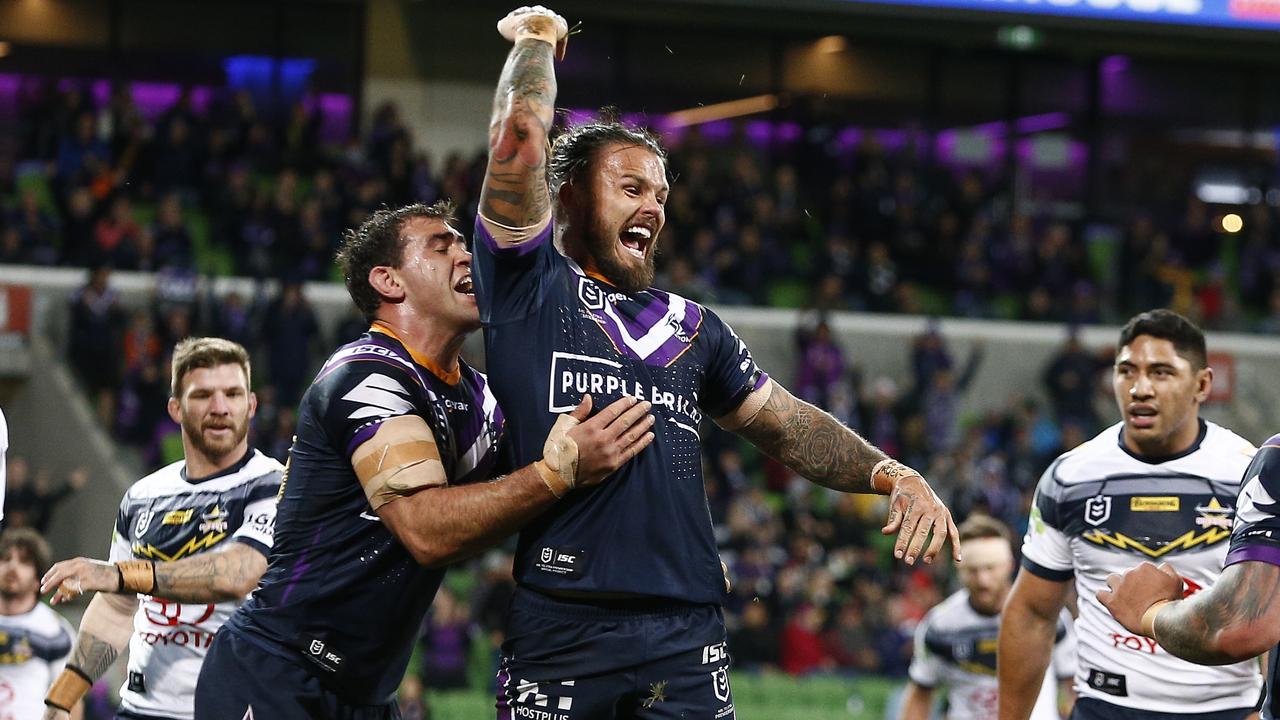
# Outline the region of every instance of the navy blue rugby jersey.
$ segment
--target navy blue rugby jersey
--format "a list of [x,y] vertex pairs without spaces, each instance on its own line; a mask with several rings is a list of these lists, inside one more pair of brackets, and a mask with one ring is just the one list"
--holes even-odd
[[[1258,451],[1244,474],[1242,487],[1237,500],[1237,510],[1225,566],[1253,560],[1280,566],[1280,435],[1275,435],[1265,442]],[[1277,720],[1280,716],[1280,698],[1276,689],[1280,681],[1280,644],[1269,653],[1266,677],[1266,695],[1262,710],[1263,720]]]
[[415,360],[398,338],[374,330],[332,354],[301,401],[295,438],[277,508],[275,542],[261,587],[228,624],[266,648],[308,666],[331,689],[352,704],[387,703],[403,677],[419,625],[443,578],[444,570],[421,567],[371,509],[350,461],[353,454],[389,418],[412,414],[423,416],[432,430],[450,485],[482,481],[491,475],[504,420],[483,375],[463,363],[457,383],[446,382]]
[[701,470],[699,425],[704,416],[726,415],[767,380],[740,339],[713,312],[682,297],[652,288],[628,295],[589,275],[553,246],[551,226],[536,238],[518,246],[500,245],[477,220],[473,274],[485,334],[487,366],[494,393],[512,420],[508,439],[516,466],[537,460],[557,415],[572,410],[586,393],[592,396],[594,413],[627,393],[653,403],[655,442],[600,486],[576,490],[521,531],[514,572],[519,583],[545,590],[656,596],[700,603],[720,603],[724,586]]

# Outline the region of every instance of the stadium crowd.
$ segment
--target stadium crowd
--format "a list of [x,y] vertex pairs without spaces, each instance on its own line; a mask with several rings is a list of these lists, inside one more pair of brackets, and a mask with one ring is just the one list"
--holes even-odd
[[[956,358],[936,330],[918,337],[904,361],[910,379],[865,376],[820,320],[825,312],[849,309],[1085,323],[1111,319],[1141,308],[1171,305],[1215,328],[1280,331],[1280,226],[1265,205],[1252,208],[1245,235],[1227,244],[1198,200],[1186,200],[1184,214],[1165,226],[1138,210],[1120,222],[1119,277],[1102,277],[1082,237],[1083,226],[1010,212],[1000,183],[978,172],[929,167],[908,151],[887,152],[870,138],[841,153],[827,140],[804,136],[793,146],[755,144],[740,132],[718,144],[691,130],[672,142],[672,189],[657,284],[703,303],[809,306],[817,319],[797,334],[796,377],[780,377],[801,396],[827,409],[882,449],[927,474],[960,521],[974,510],[989,513],[1022,532],[1035,482],[1051,458],[1099,430],[1090,392],[1107,361],[1068,343],[1043,373],[1050,406],[1013,396],[1002,410],[971,418],[957,417],[959,399],[983,355]],[[276,459],[288,454],[297,402],[322,354],[366,328],[357,314],[335,327],[322,327],[301,290],[301,281],[334,279],[331,259],[343,232],[378,207],[448,197],[457,201],[466,228],[473,217],[484,158],[455,155],[438,164],[417,148],[393,105],[380,108],[363,138],[332,148],[318,143],[318,118],[299,105],[278,124],[259,114],[247,93],[229,94],[199,114],[186,97],[156,117],[145,117],[124,90],[96,108],[82,91],[48,85],[34,89],[21,112],[20,144],[0,160],[0,262],[91,266],[90,281],[72,297],[68,354],[104,422],[120,440],[143,449],[150,467],[182,457],[177,427],[162,410],[169,390],[167,349],[191,334],[219,335],[244,344],[254,353],[259,406],[251,443]],[[950,589],[948,565],[910,567],[891,562],[891,539],[879,535],[883,498],[835,494],[802,481],[734,437],[709,427],[705,464],[711,513],[734,587],[725,609],[738,669],[905,676],[914,624]],[[422,631],[422,651],[405,691],[475,684],[474,657],[495,657],[511,583],[509,554],[497,552],[452,574]],[[148,309],[127,310],[111,287],[111,270],[157,271],[156,294]],[[217,297],[202,290],[201,275],[210,271],[281,280],[279,291]]]

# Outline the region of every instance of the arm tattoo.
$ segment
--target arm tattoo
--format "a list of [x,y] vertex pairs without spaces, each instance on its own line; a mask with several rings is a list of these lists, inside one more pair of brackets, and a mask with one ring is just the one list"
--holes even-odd
[[839,491],[861,493],[873,493],[870,475],[875,465],[887,456],[829,414],[793,396],[776,383],[770,398],[753,421],[738,432],[758,447],[796,472],[816,483]]
[[119,650],[110,643],[92,634],[81,630],[72,654],[68,662],[79,668],[89,677],[96,681],[104,675],[118,656]]
[[175,562],[157,563],[155,596],[179,602],[215,602],[232,599],[239,599],[240,594],[238,588],[251,580],[256,581],[265,567],[265,558],[257,551],[242,543],[237,542],[227,549],[202,554]]
[[1199,664],[1223,664],[1239,661],[1239,654],[1221,646],[1221,634],[1227,629],[1245,629],[1263,622],[1270,606],[1280,594],[1280,567],[1263,562],[1250,562],[1238,565],[1239,571],[1226,573],[1209,589],[1171,607],[1157,623],[1157,640],[1170,653]]
[[489,220],[512,227],[526,227],[544,219],[549,212],[550,200],[546,180],[547,141],[554,116],[554,104],[557,88],[553,65],[553,48],[548,43],[532,39],[520,40],[513,48],[502,73],[495,96],[490,128],[490,157],[481,197],[481,213]]

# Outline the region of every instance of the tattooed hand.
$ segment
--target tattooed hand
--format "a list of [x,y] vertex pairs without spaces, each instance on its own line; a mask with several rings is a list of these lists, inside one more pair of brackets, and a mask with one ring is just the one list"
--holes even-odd
[[1142,619],[1147,610],[1157,602],[1176,600],[1183,597],[1183,580],[1168,563],[1163,563],[1158,567],[1148,562],[1144,562],[1120,574],[1110,574],[1106,580],[1109,590],[1099,590],[1097,598],[1117,620],[1129,631],[1141,635],[1149,635],[1142,626]]
[[951,540],[954,562],[961,562],[961,551],[957,527],[949,511],[929,485],[918,472],[894,460],[885,460],[878,464],[872,474],[872,487],[890,490],[890,507],[887,522],[880,532],[887,535],[899,532],[894,551],[895,557],[905,561],[912,566],[932,531],[932,537],[923,556],[925,563],[932,563],[948,536]]

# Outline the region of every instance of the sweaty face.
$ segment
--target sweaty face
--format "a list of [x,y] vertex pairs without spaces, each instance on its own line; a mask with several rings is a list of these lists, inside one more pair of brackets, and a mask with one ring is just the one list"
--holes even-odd
[[29,560],[24,558],[21,552],[16,548],[11,548],[4,557],[0,558],[0,596],[8,600],[29,597],[33,597],[38,591],[38,584],[35,565]]
[[1212,379],[1212,372],[1207,369],[1196,370],[1186,358],[1178,354],[1172,341],[1141,335],[1119,350],[1113,372],[1113,387],[1116,400],[1124,421],[1124,439],[1129,449],[1147,456],[1158,457],[1176,454],[1191,446],[1199,435],[1198,413],[1199,405],[1207,399]]
[[1012,583],[1013,557],[1009,543],[1001,538],[982,538],[964,542],[965,561],[958,568],[961,581],[969,592],[971,605],[980,612],[989,615],[1000,612]]
[[441,219],[420,217],[406,221],[400,233],[404,243],[400,267],[395,270],[405,293],[404,299],[417,313],[451,321],[468,331],[479,327],[479,314],[472,288],[471,269],[471,255],[461,234]]
[[182,396],[176,399],[176,407],[183,433],[193,448],[215,463],[245,444],[250,419],[256,410],[256,400],[249,391],[248,380],[243,369],[237,364],[226,364],[208,368],[197,368],[187,372],[182,381]]
[[578,243],[566,243],[577,260],[588,269],[596,271],[623,292],[637,292],[650,286],[654,280],[657,239],[665,223],[665,204],[669,190],[665,175],[665,163],[649,149],[635,145],[611,144],[600,149],[582,181],[587,187],[573,189],[572,197],[566,203],[570,219],[570,233],[578,235]]

